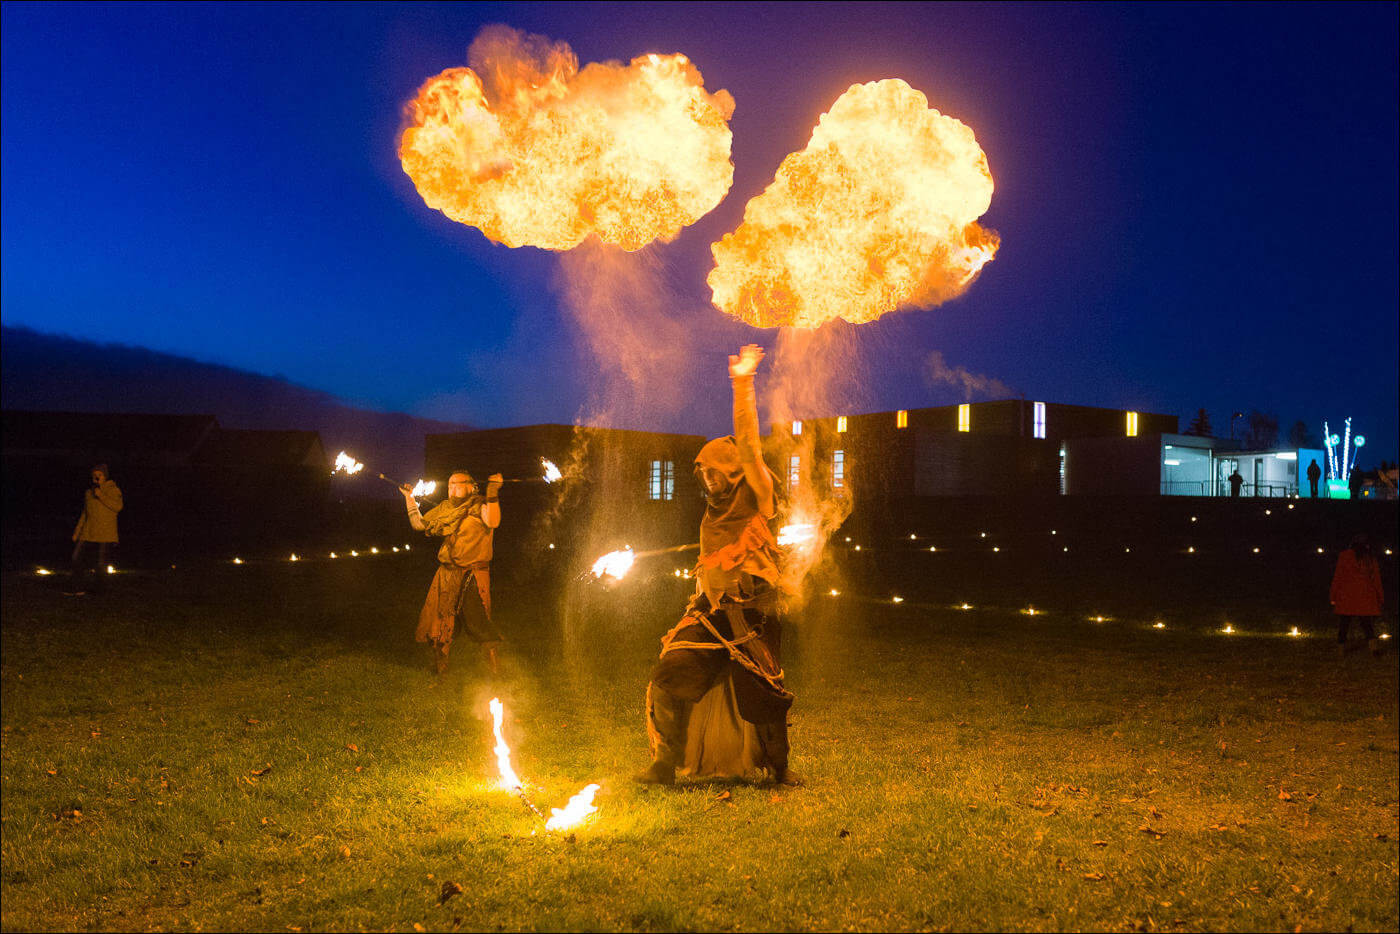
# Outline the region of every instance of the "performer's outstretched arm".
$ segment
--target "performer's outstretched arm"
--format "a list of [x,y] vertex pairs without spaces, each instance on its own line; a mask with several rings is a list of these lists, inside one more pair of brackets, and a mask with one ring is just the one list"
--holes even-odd
[[417,531],[425,531],[425,526],[417,500],[413,495],[411,487],[406,484],[400,487],[405,499],[408,518],[412,527]]
[[489,528],[494,529],[500,526],[501,515],[498,497],[503,480],[501,473],[494,473],[488,479],[485,496],[482,506],[481,516],[483,523]]
[[756,495],[760,511],[765,518],[773,516],[775,512],[772,476],[763,462],[754,378],[757,368],[764,356],[763,349],[754,343],[742,347],[739,355],[729,356],[729,371],[733,392],[733,410],[735,438],[746,480]]

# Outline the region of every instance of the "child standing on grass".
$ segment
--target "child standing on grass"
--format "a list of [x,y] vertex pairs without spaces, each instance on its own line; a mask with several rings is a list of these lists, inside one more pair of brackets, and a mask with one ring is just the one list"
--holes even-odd
[[1339,653],[1345,655],[1351,621],[1358,622],[1367,639],[1370,650],[1376,655],[1380,654],[1379,642],[1376,637],[1374,621],[1382,612],[1384,595],[1379,566],[1368,538],[1363,534],[1357,534],[1352,540],[1349,548],[1339,554],[1330,590],[1330,600],[1339,625],[1338,636]]

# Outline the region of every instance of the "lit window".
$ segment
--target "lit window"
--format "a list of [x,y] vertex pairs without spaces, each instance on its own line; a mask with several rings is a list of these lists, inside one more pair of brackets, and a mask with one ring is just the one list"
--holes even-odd
[[802,434],[802,422],[799,420],[793,420],[791,428],[791,434],[794,436],[798,436]]
[[1035,402],[1033,405],[1033,438],[1044,439],[1046,436],[1046,404],[1042,402]]
[[1126,412],[1126,434],[1129,438],[1138,436],[1138,413],[1133,411]]
[[837,425],[836,429],[838,433],[845,432],[847,429],[847,416],[839,416],[837,420]]
[[674,461],[652,460],[651,465],[648,489],[649,499],[669,501],[674,499],[675,483]]
[[800,455],[791,455],[789,459],[788,474],[788,485],[790,490],[795,490],[799,485],[801,466],[801,459]]
[[970,432],[970,404],[962,404],[958,406],[958,431],[963,432]]
[[844,485],[844,450],[838,450],[833,452],[832,471],[832,484],[833,488],[842,488]]
[[899,429],[907,428],[908,422],[908,414],[907,410],[898,410],[896,414],[896,427]]

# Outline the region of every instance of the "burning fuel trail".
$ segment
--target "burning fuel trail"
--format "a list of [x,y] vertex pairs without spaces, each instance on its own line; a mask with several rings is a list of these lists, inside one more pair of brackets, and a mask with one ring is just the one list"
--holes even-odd
[[451,68],[426,81],[406,108],[407,125],[398,144],[401,163],[427,205],[505,245],[570,250],[591,234],[632,252],[657,240],[668,241],[716,206],[732,184],[730,117],[735,103],[727,91],[706,92],[700,71],[682,54],[645,54],[630,61],[580,64],[568,44],[498,25],[484,28],[468,50],[469,67]]
[[932,307],[961,293],[995,254],[1000,238],[976,222],[989,207],[994,185],[985,155],[968,126],[929,107],[926,96],[900,79],[884,80],[850,87],[820,119],[806,148],[785,158],[768,188],[747,204],[742,225],[711,246],[716,265],[707,277],[716,307],[754,326],[815,328],[834,318],[862,324],[902,306]]

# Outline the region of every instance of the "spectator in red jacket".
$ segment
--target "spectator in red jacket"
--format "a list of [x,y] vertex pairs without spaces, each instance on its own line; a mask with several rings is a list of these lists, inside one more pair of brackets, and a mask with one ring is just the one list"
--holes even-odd
[[1374,621],[1382,612],[1384,595],[1379,566],[1368,538],[1362,533],[1353,538],[1349,548],[1339,555],[1330,590],[1330,601],[1339,623],[1338,643],[1341,651],[1345,652],[1351,621],[1358,622],[1367,639],[1373,654],[1379,654],[1379,643],[1376,637]]

